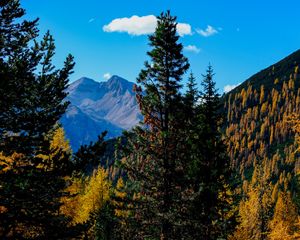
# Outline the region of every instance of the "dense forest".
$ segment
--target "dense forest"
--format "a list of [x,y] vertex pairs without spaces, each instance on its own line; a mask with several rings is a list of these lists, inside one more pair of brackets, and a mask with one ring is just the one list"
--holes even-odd
[[176,18],[168,11],[159,15],[155,32],[148,38],[150,49],[146,54],[147,60],[137,79],[134,89],[143,120],[140,124],[116,139],[106,141],[106,132],[100,133],[97,141],[81,146],[76,153],[72,151],[59,120],[66,110],[69,103],[65,101],[66,91],[75,63],[72,55],[67,56],[61,69],[56,68],[52,63],[55,52],[54,40],[49,31],[41,38],[38,28],[38,19],[31,21],[25,20],[25,11],[17,0],[0,0],[0,235],[1,239],[192,239],[214,240],[219,239],[240,240],[289,240],[300,239],[300,207],[299,184],[300,158],[299,154],[300,132],[300,106],[299,71],[300,51],[257,74],[226,95],[220,96],[215,84],[213,67],[208,65],[207,70],[199,79],[201,86],[197,85],[198,79],[191,71],[189,61],[183,54],[183,48],[176,30]]

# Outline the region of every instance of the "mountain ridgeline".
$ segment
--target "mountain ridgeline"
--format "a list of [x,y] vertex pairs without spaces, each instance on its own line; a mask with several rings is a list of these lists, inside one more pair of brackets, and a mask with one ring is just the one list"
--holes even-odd
[[98,135],[104,131],[108,131],[107,138],[119,137],[124,129],[129,129],[136,125],[141,120],[141,116],[138,108],[133,90],[133,83],[126,80],[118,76],[112,76],[107,82],[97,82],[88,78],[82,78],[70,84],[67,90],[68,94],[67,99],[71,103],[66,113],[63,117],[61,121],[72,146],[73,150],[77,150],[79,146],[96,140]]

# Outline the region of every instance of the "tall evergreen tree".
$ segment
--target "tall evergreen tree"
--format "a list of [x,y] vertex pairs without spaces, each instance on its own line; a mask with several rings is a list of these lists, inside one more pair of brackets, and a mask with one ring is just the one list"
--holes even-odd
[[171,16],[169,11],[159,16],[155,33],[149,37],[151,51],[147,53],[152,62],[147,61],[137,80],[142,87],[136,88],[138,102],[144,118],[143,125],[134,129],[132,134],[128,134],[128,146],[124,153],[126,159],[124,163],[129,179],[127,185],[134,195],[133,211],[133,225],[136,229],[134,239],[140,239],[150,238],[173,239],[181,231],[184,225],[183,215],[185,210],[184,204],[184,191],[181,180],[184,171],[182,163],[184,152],[184,140],[180,134],[183,127],[180,121],[183,116],[183,102],[180,92],[182,75],[186,72],[189,67],[188,60],[182,54],[183,46],[178,41],[176,17]]
[[229,232],[229,225],[230,221],[229,206],[232,200],[229,195],[230,190],[228,184],[229,176],[229,159],[226,152],[226,147],[220,131],[221,122],[220,107],[220,99],[213,78],[213,68],[209,66],[202,82],[203,91],[200,94],[200,103],[198,107],[198,114],[196,138],[197,140],[192,143],[196,145],[192,154],[195,155],[193,162],[194,170],[191,175],[194,182],[194,189],[197,193],[194,204],[193,212],[196,213],[195,218],[198,222],[197,227],[200,234],[199,239],[215,239],[226,236]]
[[186,84],[187,90],[183,98],[184,104],[185,116],[184,118],[186,122],[188,130],[190,133],[186,133],[191,136],[191,133],[195,128],[197,124],[197,116],[199,101],[199,92],[194,74],[191,71],[188,81],[187,86]]
[[[35,39],[38,37],[37,20],[31,21],[22,20],[26,10],[21,8],[18,0],[5,0],[0,2],[0,119],[0,149],[1,155],[0,160],[1,164],[0,173],[0,204],[2,211],[0,211],[0,234],[2,238],[18,239],[23,238],[53,238],[63,237],[64,219],[59,213],[60,199],[65,185],[64,176],[69,173],[66,165],[70,159],[70,154],[64,154],[62,150],[52,148],[51,143],[57,122],[68,106],[68,102],[63,101],[66,96],[65,90],[68,82],[68,77],[74,65],[72,55],[68,56],[62,69],[56,69],[51,62],[55,51],[54,40],[48,31],[40,43]],[[65,164],[60,165],[58,161]]]
[[[191,72],[189,77],[188,80],[187,87],[187,91],[185,95],[185,104],[186,106],[190,106],[195,109],[196,107],[197,102],[199,99],[199,92],[197,88],[196,78],[195,77],[193,73]],[[194,115],[196,114],[192,114],[190,115]]]

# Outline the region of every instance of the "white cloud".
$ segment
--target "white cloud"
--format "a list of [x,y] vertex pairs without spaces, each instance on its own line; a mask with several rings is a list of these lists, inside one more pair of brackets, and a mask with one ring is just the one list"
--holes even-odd
[[189,45],[183,48],[185,49],[183,50],[191,52],[198,53],[202,50],[197,47],[198,46],[193,45]]
[[180,36],[188,35],[192,35],[191,25],[186,23],[178,23],[177,26],[177,31]]
[[103,76],[104,79],[106,80],[110,79],[112,75],[109,73],[105,73]]
[[241,84],[239,82],[238,84],[228,85],[224,86],[224,93],[228,93],[229,92]]
[[113,20],[107,25],[103,26],[103,30],[106,32],[126,32],[131,35],[141,35],[153,33],[155,29],[156,23],[156,17],[153,15],[144,16],[140,17],[135,15],[129,18],[125,17],[126,18],[118,18]]
[[[103,31],[106,32],[125,32],[129,34],[130,35],[136,35],[134,36],[145,35],[150,34],[154,32],[157,24],[157,18],[153,15],[142,16],[140,17],[135,15],[129,18],[125,17],[126,18],[118,18],[113,20],[108,24],[103,26]],[[190,25],[186,23],[178,23],[177,26],[177,31],[180,36],[188,35],[192,35],[192,31]]]
[[208,25],[206,29],[205,30],[201,29],[197,29],[196,32],[201,35],[205,37],[208,37],[214,35],[218,33],[218,30],[213,27],[209,25]]
[[90,18],[88,22],[91,23],[95,21],[95,18],[91,18],[91,20]]

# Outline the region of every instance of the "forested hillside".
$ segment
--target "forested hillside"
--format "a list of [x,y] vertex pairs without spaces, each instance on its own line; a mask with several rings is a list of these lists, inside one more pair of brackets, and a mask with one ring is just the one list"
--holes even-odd
[[[228,141],[228,152],[231,159],[231,166],[241,177],[242,185],[241,189],[242,199],[239,210],[241,221],[237,234],[238,238],[251,239],[253,233],[259,238],[265,238],[271,233],[274,239],[290,239],[287,234],[284,238],[281,231],[287,229],[291,233],[296,229],[298,212],[294,209],[298,208],[299,190],[298,178],[300,163],[299,153],[296,151],[299,147],[296,140],[299,129],[295,125],[300,112],[299,66],[300,60],[300,51],[297,51],[281,61],[255,75],[225,96],[226,124],[225,135]],[[285,216],[280,215],[279,211],[287,211]],[[282,238],[275,238],[281,235]]]

